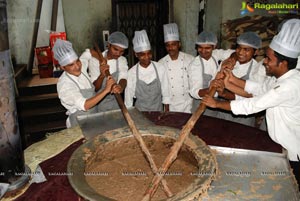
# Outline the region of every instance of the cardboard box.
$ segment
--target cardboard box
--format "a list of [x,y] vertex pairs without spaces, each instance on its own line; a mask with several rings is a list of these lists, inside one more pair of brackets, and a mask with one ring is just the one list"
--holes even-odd
[[[66,40],[66,33],[64,32],[52,32],[54,33],[50,33],[50,46],[52,49],[54,45],[56,40],[58,40],[56,39]],[[54,60],[53,52],[51,50],[52,56],[52,61],[55,66],[59,66],[58,62],[55,58]]]
[[43,47],[39,47],[35,48],[35,53],[37,60],[37,65],[42,65],[51,64],[52,62],[52,52],[50,46],[45,46]]

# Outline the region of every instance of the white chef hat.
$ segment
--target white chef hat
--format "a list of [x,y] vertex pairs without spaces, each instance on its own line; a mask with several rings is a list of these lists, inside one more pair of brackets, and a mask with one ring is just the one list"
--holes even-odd
[[136,53],[145,51],[150,50],[151,50],[151,46],[146,32],[145,30],[140,30],[142,31],[135,31],[135,34],[133,40],[133,48]]
[[198,38],[196,42],[197,45],[214,45],[214,47],[217,43],[217,38],[215,34],[212,32],[205,31],[201,32],[198,36]]
[[118,46],[122,48],[127,49],[128,47],[128,39],[124,33],[117,31],[109,35],[108,39],[108,43],[110,43],[110,44]]
[[270,44],[270,48],[282,55],[292,58],[296,58],[299,56],[300,52],[300,20],[298,19],[290,19],[285,22],[282,26],[282,27],[280,31],[277,35],[273,37],[273,39]]
[[171,23],[169,24],[165,24],[163,25],[164,33],[164,41],[165,43],[171,41],[179,41],[179,36],[178,27],[176,23]]
[[255,49],[257,49],[261,48],[262,42],[262,41],[258,34],[254,32],[244,32],[244,33],[240,35],[237,39],[237,44],[241,45],[245,45],[251,47]]
[[52,50],[54,54],[54,58],[58,61],[61,66],[65,66],[73,62],[78,59],[78,57],[74,50],[73,51],[72,45],[69,41],[58,39],[55,42],[54,46]]

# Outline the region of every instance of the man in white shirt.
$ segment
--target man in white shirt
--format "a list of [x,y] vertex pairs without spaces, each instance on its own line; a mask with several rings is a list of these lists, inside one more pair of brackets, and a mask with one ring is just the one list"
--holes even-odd
[[110,92],[112,87],[115,82],[111,77],[106,81],[106,85],[104,89],[96,94],[92,83],[87,73],[88,60],[92,57],[90,53],[89,55],[85,54],[78,59],[78,57],[72,47],[72,44],[68,41],[58,39],[55,43],[53,48],[54,58],[59,62],[61,70],[64,70],[63,74],[60,77],[57,84],[57,88],[58,96],[63,106],[67,109],[67,113],[68,117],[66,123],[67,128],[73,127],[78,125],[77,119],[76,117],[80,115],[84,115],[97,112],[96,104],[102,99]]
[[181,44],[179,38],[179,33],[178,28],[176,23],[172,23],[163,25],[164,31],[164,37],[165,47],[168,53],[166,56],[159,60],[159,63],[163,64],[165,68],[168,75],[170,92],[171,102],[169,106],[170,111],[179,112],[191,113],[192,103],[193,100],[189,94],[189,89],[187,69],[188,66],[194,58],[194,56],[188,54],[180,51]]
[[[258,50],[261,46],[262,42],[260,37],[256,33],[252,32],[245,32],[238,37],[237,40],[236,56],[231,58],[237,59],[233,62],[229,62],[221,65],[220,70],[224,69],[224,68],[232,70],[233,75],[239,78],[244,79],[248,79],[256,81],[263,81],[266,76],[265,71],[262,66],[258,64],[254,57],[257,53]],[[243,115],[235,115],[231,112],[223,111],[219,111],[217,115],[218,118],[224,119],[246,125],[250,126],[255,127],[255,114],[249,116]],[[236,96],[228,91],[224,91],[223,94],[218,93],[219,96],[228,99],[238,99],[242,97]]]
[[[128,65],[127,59],[123,56],[124,52],[128,47],[128,40],[126,36],[121,32],[116,31],[109,35],[108,40],[108,49],[102,53],[103,57],[106,58],[108,67],[111,75],[118,84],[114,88],[118,90],[113,92],[117,93],[122,93],[126,87],[127,83],[127,79]],[[104,86],[101,84],[106,81],[105,74],[105,69],[107,66],[104,64],[99,65],[98,59],[92,58],[89,62],[89,73],[91,77],[91,81],[92,81],[95,87],[96,91],[100,91],[104,89]],[[111,111],[109,110],[119,109],[118,104],[113,94],[109,94],[97,105],[98,109],[98,112]]]
[[[250,80],[245,81],[238,78],[239,85],[248,93],[254,95],[254,97],[240,100],[228,101],[219,102],[208,96],[203,99],[203,103],[210,107],[219,108],[226,110],[230,110],[235,114],[242,114],[247,115],[266,110],[266,117],[269,135],[273,140],[281,145],[287,150],[289,160],[299,185],[300,179],[300,124],[300,72],[296,69],[297,59],[300,54],[300,19],[292,19],[285,22],[280,31],[273,39],[266,53],[266,58],[264,59],[264,63],[267,74],[275,77],[275,80],[267,79],[263,84],[254,82]],[[226,75],[225,81],[230,78]],[[232,83],[237,85],[237,80]]]
[[[220,62],[228,58],[235,50],[229,50],[215,49],[217,42],[217,38],[215,34],[211,32],[204,31],[200,33],[196,42],[196,48],[199,54],[192,62],[188,67],[188,79],[190,88],[189,93],[194,98],[192,111],[194,112],[200,104],[200,100],[208,91],[208,87],[211,80],[215,78],[219,68],[219,62]],[[207,110],[205,115],[214,116],[215,112]]]
[[[143,111],[169,111],[170,98],[169,91],[169,85],[168,78],[166,70],[163,65],[157,62],[151,61],[152,58],[151,47],[146,31],[142,30],[143,31],[136,31],[133,40],[133,48],[135,52],[135,56],[139,59],[139,62],[128,71],[128,75],[127,86],[125,90],[125,105],[128,107],[135,106],[138,110]],[[134,98],[136,99],[135,104],[134,103]]]

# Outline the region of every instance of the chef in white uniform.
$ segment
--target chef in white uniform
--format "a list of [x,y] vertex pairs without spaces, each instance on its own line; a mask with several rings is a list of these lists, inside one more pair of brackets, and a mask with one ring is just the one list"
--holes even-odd
[[[122,32],[116,31],[109,35],[108,40],[108,49],[102,53],[103,57],[106,58],[109,71],[112,76],[118,83],[113,89],[115,93],[123,93],[124,90],[127,84],[127,80],[128,64],[127,59],[123,56],[124,52],[128,47],[128,38]],[[92,81],[95,87],[96,91],[100,91],[104,89],[105,86],[101,84],[106,80],[104,71],[106,65],[102,65],[99,69],[99,60],[93,57],[89,62],[89,73]],[[113,94],[109,94],[97,105],[98,109],[98,112],[110,111],[111,110],[119,109],[119,106]],[[86,50],[87,53],[90,50]]]
[[[128,71],[128,75],[127,86],[125,90],[125,105],[128,107],[135,106],[138,110],[143,111],[169,111],[170,98],[170,94],[168,78],[166,70],[163,65],[157,62],[152,61],[152,56],[151,47],[146,31],[142,30],[143,31],[136,31],[133,40],[133,47],[135,54],[139,61],[136,65],[135,65]],[[134,105],[134,98],[136,99]]]
[[64,70],[63,74],[60,77],[57,84],[57,88],[58,96],[60,100],[62,105],[67,109],[67,113],[68,117],[66,123],[67,128],[73,127],[78,125],[77,119],[76,117],[80,115],[85,115],[97,112],[96,104],[102,99],[110,92],[112,87],[115,82],[111,77],[107,80],[105,88],[101,91],[96,94],[94,87],[87,73],[88,60],[91,59],[91,55],[83,55],[79,59],[72,47],[72,44],[68,41],[58,39],[55,43],[53,48],[54,58],[59,62],[61,70]]
[[188,66],[195,57],[191,55],[180,51],[181,45],[179,35],[178,27],[176,23],[171,23],[163,25],[164,31],[164,37],[165,47],[168,53],[166,56],[159,60],[159,63],[163,64],[167,72],[169,80],[169,85],[170,90],[171,102],[169,106],[170,111],[179,112],[191,113],[192,103],[193,100],[189,94],[189,89],[187,69]]
[[266,117],[269,135],[276,142],[283,146],[287,151],[291,166],[299,184],[300,180],[300,108],[300,72],[296,68],[298,56],[300,55],[300,19],[290,19],[284,23],[280,31],[272,40],[268,49],[267,50],[264,62],[267,74],[271,75],[275,77],[275,81],[273,82],[268,79],[262,84],[254,82],[250,80],[242,81],[244,90],[251,94],[257,94],[252,98],[248,98],[240,100],[228,101],[219,102],[208,96],[207,96],[202,100],[208,107],[219,108],[227,110],[231,110],[234,114],[242,114],[247,115],[266,110]]
[[[259,80],[263,81],[265,76],[265,71],[262,66],[258,64],[254,58],[262,44],[261,38],[254,32],[246,32],[242,34],[237,38],[236,58],[236,62],[231,65],[232,66],[227,65],[226,68],[231,69],[233,74],[237,77],[245,80],[248,79],[257,81]],[[223,119],[254,127],[255,127],[255,114],[249,116],[243,115],[235,115],[231,112],[225,111],[219,111],[217,117]],[[238,99],[242,97],[236,96],[227,96],[230,93],[218,94],[226,99]],[[222,70],[222,64],[219,69]]]
[[[199,54],[192,62],[188,67],[188,77],[190,89],[189,91],[190,95],[194,98],[192,111],[194,112],[200,104],[200,100],[208,91],[208,87],[211,80],[215,78],[219,68],[219,62],[220,62],[230,57],[234,50],[229,50],[215,49],[217,42],[217,38],[215,34],[211,32],[204,31],[200,33],[196,42],[196,47]],[[214,111],[206,111],[205,115],[214,116]]]
[[253,74],[260,69],[255,69],[256,65],[257,67],[257,62],[254,58],[257,53],[258,53],[258,49],[262,47],[261,46],[262,42],[260,37],[254,32],[246,32],[242,34],[237,38],[236,59],[237,59],[236,63],[232,67],[233,71],[232,71],[235,76],[239,78],[246,79],[254,79],[256,78],[252,78],[252,73]]

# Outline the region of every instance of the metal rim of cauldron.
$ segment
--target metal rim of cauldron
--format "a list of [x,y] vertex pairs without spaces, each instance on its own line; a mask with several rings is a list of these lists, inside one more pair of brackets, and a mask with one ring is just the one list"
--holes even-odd
[[[84,173],[85,169],[85,161],[84,159],[87,153],[83,151],[87,148],[92,151],[93,151],[96,145],[102,144],[113,141],[129,137],[133,137],[129,128],[126,127],[118,129],[108,131],[89,140],[76,149],[68,162],[68,166],[67,168],[69,181],[72,187],[79,195],[85,199],[89,200],[102,201],[109,201],[114,200],[99,194],[91,188],[88,184],[85,179]],[[203,158],[200,158],[199,149],[201,153],[206,152],[206,154],[210,155],[208,163],[209,167],[208,170],[199,168],[199,174],[197,178],[188,187],[167,200],[179,200],[186,199],[190,197],[196,198],[205,192],[212,181],[215,177],[217,169],[217,164],[215,156],[209,147],[199,138],[190,134],[189,137],[185,140],[185,144],[190,148],[194,155],[198,163],[198,168],[200,164],[201,159],[203,163]],[[148,127],[138,129],[143,136],[148,136],[167,137],[172,138],[176,140],[180,132],[180,130],[168,127],[160,126],[154,126]]]

